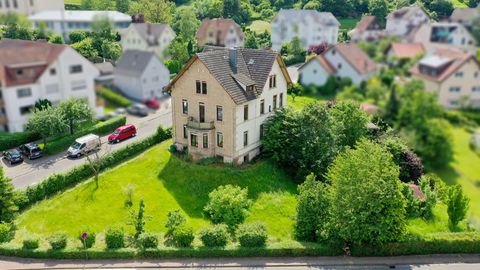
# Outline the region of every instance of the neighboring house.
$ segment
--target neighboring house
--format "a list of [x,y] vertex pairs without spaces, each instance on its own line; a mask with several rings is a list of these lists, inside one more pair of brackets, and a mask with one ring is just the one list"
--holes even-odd
[[109,62],[101,62],[103,63],[98,63],[94,64],[97,69],[98,69],[100,73],[98,77],[95,80],[97,86],[110,86],[113,84],[114,74],[114,66]]
[[127,50],[122,56],[117,63],[114,72],[114,85],[126,96],[139,101],[143,101],[154,98],[159,98],[163,96],[163,88],[170,82],[170,74],[168,68],[164,65],[159,57],[155,53],[135,50]]
[[443,49],[439,49],[434,52],[422,58],[411,70],[413,77],[420,79],[425,83],[425,90],[436,93],[440,104],[448,108],[458,108],[467,106],[471,106],[475,108],[480,108],[480,64],[474,55],[456,50]]
[[456,8],[453,12],[449,19],[449,21],[455,22],[463,24],[466,28],[470,30],[472,25],[473,20],[477,17],[480,17],[480,4],[475,8]]
[[329,76],[334,76],[340,78],[350,78],[354,84],[358,84],[371,78],[377,72],[377,67],[374,61],[369,58],[367,54],[360,49],[357,45],[352,43],[348,44],[338,44],[329,48],[329,49],[322,54],[311,59],[302,66],[300,67],[299,72],[302,84],[307,85],[311,84],[321,86],[325,84]]
[[206,45],[210,45],[223,47],[230,48],[239,47],[243,47],[244,41],[244,34],[242,31],[240,26],[231,19],[216,18],[214,19],[204,19],[201,24],[196,34],[197,43],[200,48]]
[[49,10],[64,10],[64,0],[0,0],[0,14],[4,14],[9,12],[13,12],[17,13],[21,15],[27,16],[44,11]]
[[381,26],[378,21],[378,19],[374,16],[363,16],[361,20],[357,24],[355,28],[348,33],[350,37],[353,42],[358,42],[362,41],[371,42],[377,41],[385,36],[385,31]]
[[0,130],[15,132],[23,131],[30,112],[37,100],[42,99],[49,99],[54,106],[63,100],[73,97],[86,99],[91,107],[99,115],[103,115],[103,108],[97,106],[94,85],[94,79],[100,74],[95,66],[69,46],[52,44],[45,42],[40,42],[16,40],[1,40],[0,45],[0,79],[1,87],[0,102],[3,106],[0,117]]
[[422,43],[391,43],[389,47],[387,48],[386,53],[388,57],[392,57],[398,59],[411,59],[423,54],[426,52],[424,47]]
[[33,24],[34,27],[38,27],[43,22],[49,30],[56,34],[62,35],[66,40],[68,37],[68,33],[76,30],[91,31],[92,23],[96,20],[103,19],[107,19],[111,21],[116,29],[123,29],[128,27],[132,19],[129,15],[124,14],[117,11],[87,11],[73,10],[63,11],[54,10],[50,11],[45,11],[37,13],[28,17]]
[[459,49],[470,52],[475,53],[477,49],[475,39],[469,31],[462,24],[453,22],[440,22],[436,23],[422,25],[413,36],[412,41],[416,43],[421,43],[425,46],[427,51],[431,51],[438,47],[448,48],[453,46]]
[[386,28],[386,34],[390,36],[398,37],[402,39],[407,38],[410,32],[415,31],[415,29],[424,24],[429,23],[430,19],[427,13],[420,7],[413,5],[414,6],[403,7],[390,13],[387,17]]
[[268,50],[233,48],[214,50],[196,54],[167,88],[172,97],[173,121],[173,140],[178,149],[188,149],[188,153],[195,159],[209,157],[220,157],[225,162],[243,163],[250,160],[258,154],[261,150],[265,122],[276,110],[285,106],[287,101],[287,87],[291,82],[285,65],[280,55],[276,52]]
[[165,24],[141,23],[133,23],[121,33],[121,41],[120,41],[123,51],[132,50],[137,50],[154,52],[156,55],[162,59],[164,58],[164,53],[173,39],[176,37],[175,33],[169,25]]
[[315,10],[302,10],[291,9],[287,10],[280,10],[273,19],[272,24],[271,40],[272,42],[272,49],[276,50],[280,50],[283,45],[290,42],[294,37],[298,37],[301,41],[305,49],[308,49],[310,46],[325,43],[332,45],[337,43],[339,27],[341,25],[331,12],[319,12]]

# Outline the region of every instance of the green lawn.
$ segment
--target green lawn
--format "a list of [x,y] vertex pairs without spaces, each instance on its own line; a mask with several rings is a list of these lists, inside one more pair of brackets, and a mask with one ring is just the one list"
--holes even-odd
[[454,142],[454,158],[449,167],[436,171],[444,181],[449,184],[460,183],[471,201],[470,202],[469,221],[471,225],[478,229],[480,229],[480,168],[480,157],[473,151],[469,147],[470,134],[465,129],[456,127],[453,131],[454,137],[453,144]]
[[257,33],[263,33],[266,31],[271,32],[271,24],[268,22],[260,20],[254,20],[248,28],[253,31]]
[[295,102],[290,94],[287,97],[287,105],[297,109],[301,109],[307,105],[317,101],[324,102],[328,100],[333,99],[331,98],[314,95],[299,96],[295,97]]
[[102,175],[100,181],[100,187],[96,191],[94,182],[89,181],[51,199],[42,202],[20,215],[17,220],[18,228],[34,233],[48,235],[62,230],[73,235],[86,227],[100,233],[107,227],[113,225],[125,226],[129,210],[123,205],[126,197],[124,190],[128,186],[134,187],[134,210],[138,207],[139,200],[144,199],[146,207],[146,215],[152,216],[146,227],[147,231],[156,232],[164,231],[164,223],[168,211],[179,209],[187,216],[188,224],[197,230],[208,225],[208,221],[204,218],[202,210],[208,199],[208,193],[218,186],[226,184],[236,184],[249,189],[249,196],[254,202],[247,221],[263,221],[267,225],[271,239],[287,240],[292,238],[293,225],[296,205],[296,186],[283,172],[269,161],[262,161],[245,169],[215,166],[205,166],[188,163],[170,154],[167,150],[172,141],[167,141],[149,150],[142,155]]
[[467,8],[468,6],[467,2],[469,1],[467,0],[452,0],[452,2],[455,8]]
[[341,23],[340,28],[341,29],[350,30],[354,28],[359,20],[359,18],[342,18],[337,20]]

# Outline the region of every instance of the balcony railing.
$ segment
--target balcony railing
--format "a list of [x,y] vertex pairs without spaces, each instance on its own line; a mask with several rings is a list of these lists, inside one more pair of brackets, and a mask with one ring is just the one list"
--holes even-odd
[[193,118],[194,117],[189,117],[187,121],[187,127],[198,130],[210,130],[215,128],[214,123],[214,121],[206,122],[200,122]]

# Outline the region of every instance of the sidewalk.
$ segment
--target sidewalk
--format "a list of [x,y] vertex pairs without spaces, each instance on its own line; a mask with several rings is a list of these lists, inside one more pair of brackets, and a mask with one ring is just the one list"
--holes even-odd
[[411,265],[454,264],[463,264],[480,263],[480,254],[472,255],[433,255],[411,256],[385,257],[302,257],[291,258],[289,257],[281,258],[219,258],[197,259],[174,259],[152,260],[96,260],[92,261],[78,260],[43,260],[18,258],[0,257],[0,269],[4,270],[17,269],[84,269],[107,268],[120,268],[124,269],[133,268],[190,268],[209,267],[213,268],[266,267],[278,267],[295,269],[297,267],[327,266],[331,267],[340,266],[351,267],[372,266],[370,268]]

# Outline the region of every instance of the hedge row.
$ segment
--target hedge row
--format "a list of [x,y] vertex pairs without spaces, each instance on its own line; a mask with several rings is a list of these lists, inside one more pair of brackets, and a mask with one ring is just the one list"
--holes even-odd
[[91,133],[99,135],[110,133],[118,127],[126,124],[126,116],[118,116],[103,122],[100,122],[90,127],[82,129],[76,132],[72,135],[66,135],[47,143],[47,146],[44,152],[49,155],[58,153],[66,150],[74,141],[76,139],[80,137]]
[[[38,202],[65,190],[79,183],[88,179],[94,175],[93,169],[86,163],[85,164],[78,166],[67,172],[62,174],[53,174],[38,184],[27,187],[27,189],[23,191],[19,191],[18,197],[22,199],[17,202],[21,210]],[[165,130],[160,127],[157,131],[157,133],[141,141],[130,144],[120,149],[103,156],[99,162],[101,165],[101,171],[119,164],[141,153],[147,149],[171,137],[171,133],[170,130]]]
[[0,151],[4,151],[13,148],[15,148],[23,144],[38,140],[40,139],[40,136],[37,134],[29,132],[6,133],[1,132],[3,133],[0,133]]
[[102,86],[100,93],[101,97],[102,97],[109,103],[115,106],[123,107],[127,107],[131,105],[132,105],[132,101],[126,98],[120,94],[110,89],[103,87]]
[[476,232],[467,232],[463,233],[441,233],[428,235],[421,239],[413,239],[401,242],[378,245],[369,245],[353,246],[351,250],[353,256],[388,256],[411,255],[441,254],[466,253],[480,253],[480,233]]

